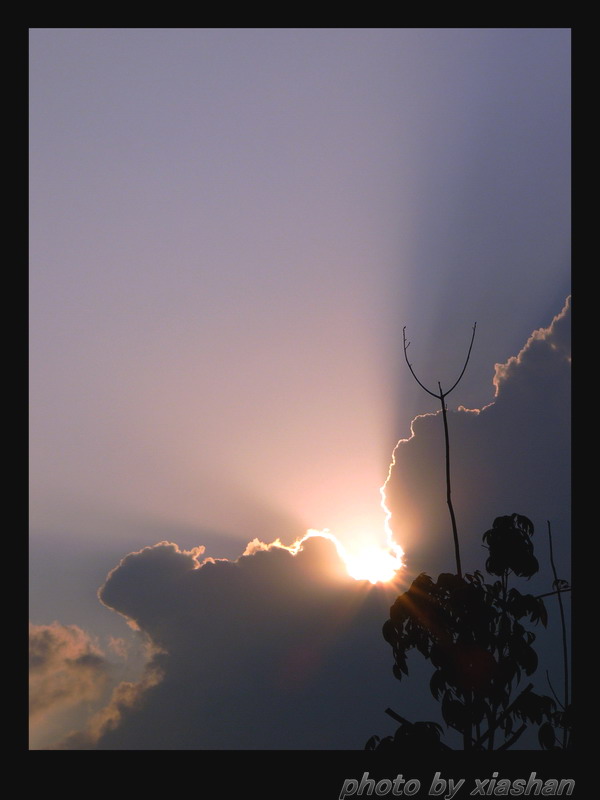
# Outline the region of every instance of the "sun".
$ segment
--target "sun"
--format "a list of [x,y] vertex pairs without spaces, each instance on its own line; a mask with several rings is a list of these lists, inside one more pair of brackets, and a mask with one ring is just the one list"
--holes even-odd
[[[326,538],[333,542],[347,574],[356,581],[368,581],[373,585],[391,583],[398,577],[398,573],[404,566],[403,556],[404,552],[403,548],[393,540],[389,526],[386,526],[387,546],[367,543],[361,545],[355,542],[352,546],[342,543],[339,538],[328,529],[317,530],[311,529],[289,549],[296,553],[306,539],[314,536]],[[373,537],[362,537],[365,542],[373,541]]]
[[390,582],[395,578],[398,571],[402,566],[402,561],[399,553],[394,554],[391,550],[380,547],[368,546],[361,549],[354,553],[346,553],[344,558],[348,574],[356,580],[366,580],[373,584]]
[[369,581],[372,585],[390,583],[398,577],[397,573],[404,567],[403,557],[404,553],[402,547],[389,538],[387,547],[369,544],[361,546],[356,545],[348,547],[339,540],[330,530],[325,528],[320,530],[316,529],[309,529],[303,537],[298,539],[292,545],[285,545],[278,539],[268,544],[256,539],[249,543],[243,555],[250,555],[259,550],[268,550],[274,547],[284,549],[295,555],[302,549],[307,539],[318,538],[328,539],[334,544],[341,562],[344,566],[346,574],[351,578],[360,582]]

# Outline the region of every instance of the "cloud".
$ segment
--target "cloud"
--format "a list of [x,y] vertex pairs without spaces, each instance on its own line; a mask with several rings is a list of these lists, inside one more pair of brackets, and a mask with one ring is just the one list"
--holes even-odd
[[261,546],[256,543],[236,561],[200,559],[201,551],[181,551],[175,543],[163,542],[127,556],[109,575],[99,594],[104,603],[135,622],[166,654],[163,661],[164,679],[149,688],[137,713],[125,716],[119,727],[107,732],[99,744],[100,749],[175,749],[224,748],[258,749],[362,747],[367,738],[387,722],[383,712],[395,690],[391,656],[380,634],[394,592],[350,579],[333,540],[317,536],[305,540],[295,555],[283,546]]
[[[141,681],[117,686],[109,702],[81,731],[62,740],[62,749],[361,749],[372,734],[385,735],[396,727],[383,713],[388,705],[412,720],[437,719],[437,707],[430,696],[421,660],[409,661],[410,682],[400,684],[392,677],[392,654],[380,631],[397,591],[350,579],[333,539],[314,536],[293,549],[255,539],[237,561],[206,559],[203,546],[185,551],[167,540],[128,555],[110,572],[99,594],[102,602],[122,615],[149,638],[155,650]],[[561,577],[569,577],[569,398],[570,376],[569,333],[570,302],[547,328],[534,332],[519,355],[494,368],[495,398],[485,408],[449,412],[453,492],[465,570],[482,568],[485,558],[481,538],[496,516],[515,512],[529,516],[536,525],[536,554],[543,565],[545,519],[552,519]],[[453,548],[446,504],[442,425],[439,413],[413,419],[410,437],[398,443],[385,492],[393,534],[406,552],[405,581],[422,569],[433,575],[454,569]]]
[[504,402],[510,393],[518,397],[521,390],[526,389],[540,401],[546,402],[550,399],[566,399],[559,393],[567,391],[570,387],[570,382],[565,380],[565,376],[570,377],[566,364],[571,364],[571,298],[568,297],[562,310],[553,320],[549,327],[534,331],[519,354],[510,358],[503,364],[496,364],[493,382],[496,390],[496,396]]
[[56,711],[62,711],[69,707],[85,702],[96,700],[100,697],[108,679],[108,665],[103,655],[88,634],[75,625],[65,626],[56,622],[50,625],[29,625],[29,666],[30,682],[29,713],[32,720]]
[[[33,749],[92,749],[103,734],[118,725],[124,713],[135,708],[146,691],[163,677],[160,666],[161,652],[148,640],[142,642],[147,660],[143,675],[138,681],[116,681],[116,664],[109,661],[93,637],[76,625],[65,625],[55,622],[50,625],[29,625],[29,710],[31,742]],[[117,640],[111,637],[108,646],[121,660],[121,667],[127,660],[131,646],[123,640]],[[82,725],[80,730],[64,735],[65,730]]]
[[[548,327],[534,332],[518,355],[496,365],[493,380],[495,399],[480,410],[461,407],[448,413],[450,447],[452,499],[458,523],[463,569],[477,569],[482,561],[481,536],[490,527],[495,517],[515,512],[530,517],[536,527],[535,544],[543,559],[547,557],[546,521],[551,520],[555,542],[562,568],[568,571],[570,560],[570,301],[568,297],[564,307]],[[412,422],[410,438],[399,440],[394,453],[394,462],[385,491],[386,505],[391,513],[390,528],[405,550],[408,569],[415,574],[423,570],[432,573],[454,569],[453,544],[446,495],[443,425],[440,412],[417,416]],[[450,398],[460,397],[460,384]]]
[[125,715],[136,710],[144,700],[146,693],[162,679],[163,675],[160,665],[160,653],[155,653],[147,665],[142,678],[138,681],[122,681],[112,691],[109,702],[103,707],[94,713],[81,730],[74,731],[65,736],[55,745],[47,749],[60,750],[89,750],[96,749],[98,742],[104,735],[118,727]]

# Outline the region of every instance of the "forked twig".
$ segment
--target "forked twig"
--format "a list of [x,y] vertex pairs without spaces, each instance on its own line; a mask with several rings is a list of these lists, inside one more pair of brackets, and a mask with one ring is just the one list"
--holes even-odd
[[445,440],[446,484],[446,498],[452,525],[457,571],[458,575],[462,578],[461,560],[456,519],[451,498],[450,465],[450,458],[449,437],[447,417],[447,410],[445,399],[456,387],[464,375],[470,356],[473,345],[477,325],[476,321],[473,326],[471,340],[464,365],[457,379],[450,389],[444,392],[439,381],[438,384],[439,393],[432,392],[420,381],[408,359],[407,350],[410,344],[406,339],[406,325],[403,329],[403,346],[405,359],[410,371],[418,385],[427,393],[440,400],[444,427]]
[[443,393],[438,381],[438,386],[441,392],[437,393],[433,392],[426,387],[419,379],[414,371],[410,362],[408,361],[407,350],[410,344],[410,341],[406,342],[406,326],[403,327],[403,341],[404,353],[407,364],[415,380],[421,387],[421,388],[432,396],[438,399],[442,399],[450,394],[458,384],[462,378],[466,369],[470,356],[475,336],[477,322],[474,322],[470,344],[465,362],[461,372],[455,382],[450,389]]

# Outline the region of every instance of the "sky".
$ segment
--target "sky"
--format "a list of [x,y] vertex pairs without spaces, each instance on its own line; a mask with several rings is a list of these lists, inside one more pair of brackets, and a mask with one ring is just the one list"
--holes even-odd
[[[454,569],[443,481],[443,434],[438,403],[416,384],[406,366],[402,344],[405,325],[411,362],[424,385],[448,389],[462,370],[475,321],[477,332],[465,375],[448,400],[455,502],[467,568],[481,568],[481,536],[499,514],[523,513],[535,523],[541,587],[550,585],[545,521],[550,519],[563,578],[570,577],[570,31],[566,29],[303,29],[49,28],[30,30],[30,609],[32,653],[31,748],[44,749],[361,749],[369,736],[394,732],[387,705],[416,718],[434,708],[425,686],[406,695],[392,675],[392,655],[380,632],[391,602],[416,574]],[[350,578],[344,559],[367,560],[361,547],[390,548],[405,554],[394,585]],[[294,546],[308,530],[331,532]]]

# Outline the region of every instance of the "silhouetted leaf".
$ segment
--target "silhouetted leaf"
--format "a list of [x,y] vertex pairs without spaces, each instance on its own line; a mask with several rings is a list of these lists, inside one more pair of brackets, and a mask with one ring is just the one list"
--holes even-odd
[[513,514],[512,516],[513,524],[518,528],[524,532],[527,536],[531,537],[534,532],[534,526],[530,519],[523,515]]
[[527,675],[531,675],[537,668],[538,662],[538,658],[536,653],[530,646],[526,646],[520,651],[519,662],[523,667]]
[[514,707],[515,711],[522,719],[537,723],[541,723],[544,716],[548,717],[551,715],[554,704],[551,698],[539,695],[531,691],[523,694],[517,699]]
[[538,733],[538,737],[540,744],[543,749],[553,749],[555,742],[555,735],[553,727],[549,722],[545,722],[540,726]]
[[523,595],[515,589],[511,589],[508,594],[508,601],[510,613],[517,619],[521,619],[527,612],[527,604]]
[[505,656],[498,661],[497,674],[498,680],[503,684],[510,684],[516,674],[517,668],[516,660],[508,656]]
[[382,629],[383,637],[388,643],[393,644],[397,637],[395,626],[392,620],[388,619],[384,624]]
[[548,617],[546,608],[544,603],[541,598],[536,598],[539,605],[539,613],[540,619],[545,628],[547,627],[548,621]]
[[462,732],[468,722],[466,710],[463,704],[457,700],[452,698],[451,692],[446,692],[442,701],[442,715],[446,723],[451,726]]
[[470,708],[471,721],[475,724],[480,723],[484,717],[488,708],[488,704],[480,697],[475,697],[472,702]]
[[437,586],[438,588],[451,591],[459,588],[464,585],[463,579],[457,575],[450,573],[441,573],[438,577]]
[[430,680],[430,690],[434,698],[438,701],[440,693],[446,688],[446,682],[443,674],[441,670],[436,669],[433,674]]
[[398,680],[402,680],[402,674],[408,675],[408,670],[406,662],[406,659],[401,657],[397,653],[396,658],[396,662],[393,667],[393,674]]
[[529,578],[539,571],[539,564],[535,556],[529,553],[522,553],[514,556],[511,562],[511,566],[516,575]]

